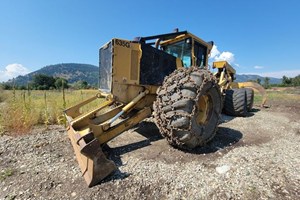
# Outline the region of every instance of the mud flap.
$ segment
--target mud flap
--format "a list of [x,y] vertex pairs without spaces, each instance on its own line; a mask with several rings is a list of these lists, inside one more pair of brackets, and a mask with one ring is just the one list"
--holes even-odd
[[117,168],[113,161],[107,159],[101,148],[99,140],[95,138],[90,141],[86,142],[86,138],[79,136],[70,125],[68,131],[68,135],[71,141],[76,157],[85,180],[89,187],[91,187],[95,185],[115,171]]

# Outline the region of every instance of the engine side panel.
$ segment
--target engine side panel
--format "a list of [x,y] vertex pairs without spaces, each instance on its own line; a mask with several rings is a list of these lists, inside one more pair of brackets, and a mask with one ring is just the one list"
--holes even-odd
[[139,70],[140,60],[142,53],[140,49],[140,44],[131,42],[126,40],[117,39],[113,39],[113,60],[112,64],[113,68],[113,83],[139,85]]

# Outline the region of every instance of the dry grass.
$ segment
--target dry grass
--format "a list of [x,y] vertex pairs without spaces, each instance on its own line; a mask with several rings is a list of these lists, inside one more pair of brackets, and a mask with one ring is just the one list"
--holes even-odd
[[[63,97],[63,93],[56,91],[4,91],[5,93],[3,96],[5,100],[0,107],[0,131],[4,132],[4,131],[12,135],[20,135],[28,133],[34,125],[43,124],[47,127],[47,125],[52,124],[65,124],[65,119],[63,113],[64,109],[80,102],[85,99],[90,98],[98,92],[97,90],[88,90],[78,91],[80,90],[73,91],[65,91],[65,100]],[[89,110],[95,106],[95,103],[85,107],[83,111]]]
[[[0,90],[0,134],[5,132],[11,135],[20,135],[28,133],[34,125],[42,124],[46,126],[50,124],[65,124],[65,119],[63,113],[64,109],[80,102],[95,95],[98,91],[96,90],[69,90],[65,91],[65,100],[63,97],[63,93],[58,91],[8,91]],[[289,89],[273,90],[268,90],[267,93],[268,97],[267,104],[281,101],[294,104],[300,101],[300,88],[287,88]],[[82,112],[84,112],[92,109],[101,102],[96,101],[84,107]],[[260,105],[262,98],[259,94],[255,94],[254,101],[255,105]]]
[[[267,104],[276,102],[280,102],[284,101],[287,104],[294,104],[298,102],[300,102],[300,88],[298,87],[290,87],[288,88],[278,88],[280,89],[275,88],[267,90]],[[258,93],[255,93],[254,102],[255,105],[259,105],[260,104],[262,100],[262,96]]]
[[0,88],[0,103],[5,101],[7,98],[7,93],[10,91],[6,91]]

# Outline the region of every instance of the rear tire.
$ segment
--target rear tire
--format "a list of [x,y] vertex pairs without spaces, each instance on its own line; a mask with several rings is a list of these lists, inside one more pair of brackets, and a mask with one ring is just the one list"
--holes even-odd
[[254,90],[250,88],[245,88],[247,97],[247,111],[250,112],[252,110],[254,101]]
[[235,89],[227,90],[226,93],[224,102],[224,106],[223,110],[225,114],[233,116],[240,116],[245,117],[247,114],[247,99],[246,90],[243,88],[239,89]]
[[215,78],[208,70],[200,69],[197,67],[191,67],[188,69],[183,68],[175,71],[167,77],[165,79],[163,85],[157,90],[157,98],[153,105],[155,122],[161,133],[167,140],[170,144],[179,148],[187,149],[191,149],[197,146],[203,145],[213,138],[216,132],[222,106],[220,90]]

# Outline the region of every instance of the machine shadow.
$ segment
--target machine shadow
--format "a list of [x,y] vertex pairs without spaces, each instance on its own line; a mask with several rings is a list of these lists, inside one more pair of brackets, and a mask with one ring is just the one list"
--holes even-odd
[[[230,121],[234,119],[235,117],[236,119],[236,116],[232,116],[222,113],[221,116],[220,124],[229,122]],[[260,111],[260,109],[256,108],[252,108],[251,111],[249,111],[245,117],[245,118],[252,117],[256,114],[255,113]]]
[[[147,139],[137,142],[131,143],[121,146],[113,148],[110,148],[109,151],[112,152],[113,156],[121,156],[121,155],[138,149],[151,145],[151,142],[154,142],[159,140],[164,139],[161,135],[158,128],[157,127],[154,122],[147,121],[143,121],[138,125],[134,127],[135,129],[134,131],[145,137]],[[123,164],[117,160],[116,164],[119,166]]]
[[145,137],[146,139],[141,141],[130,143],[122,146],[111,148],[107,145],[103,146],[103,150],[107,156],[110,160],[114,161],[117,167],[117,169],[113,175],[108,177],[104,179],[101,183],[108,182],[112,180],[124,179],[130,176],[131,175],[130,173],[122,172],[119,169],[120,166],[127,165],[122,162],[121,157],[122,155],[135,150],[143,148],[152,144],[151,143],[159,140],[164,139],[161,135],[157,127],[154,122],[146,121],[142,121],[142,122],[135,126],[135,132],[136,132]]
[[[159,140],[164,139],[161,135],[155,123],[147,121],[143,121],[136,127],[135,131],[147,138],[141,141],[128,144],[119,147],[111,148],[108,146],[104,147],[103,150],[107,155],[109,159],[114,161],[117,167],[123,166],[127,164],[122,162],[121,156],[126,153],[151,145],[151,143]],[[202,147],[198,147],[194,149],[190,150],[184,150],[180,149],[180,151],[193,154],[207,154],[214,153],[221,150],[226,149],[230,150],[231,148],[236,146],[235,144],[239,142],[243,135],[240,131],[225,127],[219,127],[215,136],[209,143]],[[127,178],[130,174],[122,172],[118,168],[114,174],[103,181],[104,182],[114,180]]]
[[243,135],[241,132],[230,128],[224,127],[219,127],[216,134],[214,138],[204,146],[200,147],[196,147],[195,149],[189,150],[183,150],[183,151],[194,154],[207,154],[214,153],[220,150],[222,150],[235,145],[237,143],[242,139]]

